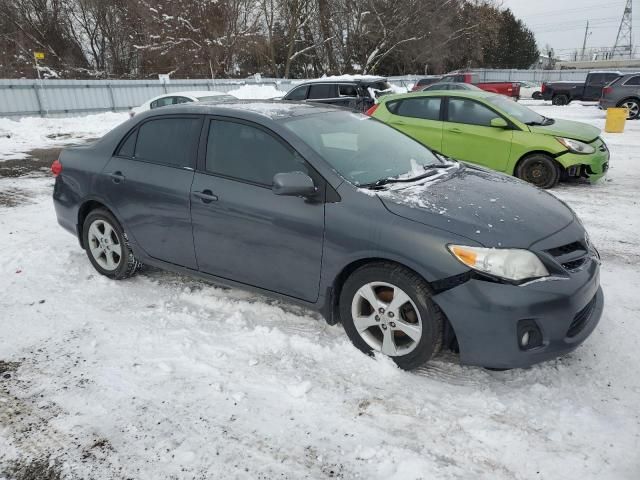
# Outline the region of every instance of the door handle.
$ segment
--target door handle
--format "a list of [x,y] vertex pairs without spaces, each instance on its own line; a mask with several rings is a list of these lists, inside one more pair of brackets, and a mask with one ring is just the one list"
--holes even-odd
[[200,199],[203,203],[207,204],[218,200],[218,197],[212,193],[212,191],[208,189],[206,189],[201,192],[193,192],[193,196]]
[[458,134],[461,133],[463,133],[461,132],[463,131],[458,128],[451,128],[453,129],[449,129],[449,132]]
[[125,176],[119,171],[117,171],[110,174],[109,175],[113,182],[117,184],[122,183],[125,181]]

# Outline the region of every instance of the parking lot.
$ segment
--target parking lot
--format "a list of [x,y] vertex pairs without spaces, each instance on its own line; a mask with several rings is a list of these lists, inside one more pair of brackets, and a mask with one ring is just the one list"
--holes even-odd
[[[460,366],[456,355],[447,352],[416,373],[401,371],[389,358],[364,356],[348,341],[340,325],[328,326],[317,314],[280,302],[150,268],[130,280],[115,283],[95,273],[75,238],[57,226],[51,198],[53,180],[45,170],[61,145],[92,139],[126,118],[126,114],[106,114],[89,119],[30,120],[0,140],[3,156],[0,160],[0,461],[18,478],[58,478],[70,473],[76,478],[373,478],[584,479],[637,479],[640,471],[640,379],[637,356],[640,333],[640,122],[629,122],[624,134],[603,134],[612,154],[609,174],[600,184],[564,183],[551,192],[571,205],[581,218],[603,258],[602,281],[607,304],[600,325],[588,341],[571,355],[527,369],[499,372]],[[544,116],[582,121],[604,128],[604,113],[594,107],[575,104],[563,108],[533,101],[526,103]]]

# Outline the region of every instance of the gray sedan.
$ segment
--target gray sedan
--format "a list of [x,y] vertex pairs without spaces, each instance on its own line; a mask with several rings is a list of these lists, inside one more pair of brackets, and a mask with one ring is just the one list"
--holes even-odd
[[365,353],[382,352],[404,369],[418,368],[443,349],[459,350],[461,363],[497,368],[523,367],[572,351],[590,335],[600,319],[604,298],[599,283],[599,256],[574,212],[555,197],[515,179],[447,159],[392,128],[366,116],[333,107],[283,102],[239,102],[219,104],[182,104],[145,112],[122,124],[93,145],[67,148],[51,168],[56,176],[53,198],[59,224],[76,236],[98,273],[119,281],[133,275],[143,263],[203,278],[216,283],[250,289],[320,311],[331,325],[340,321],[353,344]]
[[640,115],[640,73],[627,74],[618,78],[605,87],[603,90],[602,96],[599,102],[601,108],[606,109],[616,107],[624,107],[628,109],[628,119],[637,119]]

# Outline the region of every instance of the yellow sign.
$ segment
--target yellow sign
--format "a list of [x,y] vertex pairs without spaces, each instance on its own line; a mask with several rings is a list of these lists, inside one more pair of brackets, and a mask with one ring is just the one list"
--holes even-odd
[[37,60],[44,60],[45,56],[46,55],[42,52],[34,52],[34,58]]

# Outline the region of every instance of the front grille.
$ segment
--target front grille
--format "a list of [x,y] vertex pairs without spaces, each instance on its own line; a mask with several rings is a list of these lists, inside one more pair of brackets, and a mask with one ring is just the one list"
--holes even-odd
[[572,272],[579,270],[584,264],[586,262],[586,258],[581,258],[576,260],[563,263],[562,264],[563,268]]
[[576,336],[584,329],[588,322],[595,307],[596,299],[595,295],[592,300],[579,312],[575,316],[567,332],[566,336],[570,338]]
[[584,266],[587,260],[587,250],[584,244],[578,241],[577,241],[547,250],[547,252],[554,257],[557,262],[561,264],[563,268],[570,272],[575,272]]
[[548,253],[555,257],[566,255],[581,250],[585,251],[584,247],[581,242],[576,241],[565,245],[547,250]]

